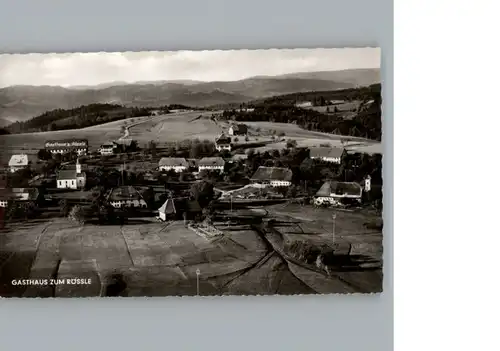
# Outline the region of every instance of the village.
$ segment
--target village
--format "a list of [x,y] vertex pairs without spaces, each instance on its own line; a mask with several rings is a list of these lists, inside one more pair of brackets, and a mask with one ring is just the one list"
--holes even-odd
[[[116,140],[103,144],[96,150],[90,150],[87,140],[82,139],[47,141],[37,156],[24,154],[12,155],[3,176],[0,201],[0,206],[4,208],[6,220],[15,219],[15,208],[29,208],[31,212],[43,212],[44,208],[57,203],[62,206],[78,207],[82,217],[88,217],[89,204],[93,201],[109,209],[119,210],[122,216],[127,212],[129,216],[136,210],[143,215],[149,214],[163,220],[176,215],[195,217],[203,210],[189,191],[192,185],[209,183],[213,188],[213,200],[220,202],[244,200],[277,200],[307,198],[309,204],[317,206],[346,206],[356,204],[360,205],[371,189],[371,177],[367,174],[361,182],[326,180],[315,194],[307,194],[307,178],[295,179],[291,168],[275,166],[284,152],[290,154],[302,152],[301,161],[313,161],[322,166],[320,171],[326,172],[339,167],[347,151],[338,147],[320,146],[308,149],[308,155],[304,157],[303,150],[292,147],[281,152],[275,150],[258,165],[248,163],[249,155],[254,156],[251,150],[231,154],[234,138],[247,136],[247,127],[243,124],[233,124],[227,132],[220,135],[212,142],[204,141],[190,147],[200,149],[201,158],[175,157],[179,154],[193,153],[193,150],[170,150],[169,156],[163,156],[169,150],[161,150],[153,146],[139,153],[136,141],[129,138]],[[143,167],[143,162],[139,171],[126,166],[148,159],[150,168]],[[191,206],[166,206],[169,201],[184,203],[188,202]]]
[[[0,207],[3,231],[31,223],[42,223],[96,231],[90,228],[119,228],[124,236],[126,229],[169,232],[183,231],[183,236],[194,235],[210,245],[221,247],[221,240],[234,240],[239,235],[245,233],[245,247],[254,233],[267,235],[273,247],[291,260],[295,259],[329,276],[333,268],[325,262],[335,249],[338,255],[353,256],[356,245],[342,238],[342,224],[324,232],[334,217],[349,216],[352,211],[366,211],[371,219],[380,217],[381,195],[376,192],[381,180],[376,179],[374,185],[370,176],[376,156],[349,153],[343,148],[324,144],[308,148],[299,147],[291,140],[286,140],[286,149],[257,152],[251,148],[238,146],[235,140],[248,138],[249,130],[244,123],[229,123],[228,128],[213,140],[189,140],[172,144],[157,145],[153,142],[140,146],[137,141],[127,136],[104,143],[93,150],[86,139],[48,140],[36,154],[13,154],[3,172],[0,191]],[[302,217],[292,214],[297,213],[321,224],[317,229],[322,240],[315,243],[301,234],[289,232],[286,223],[297,224]],[[359,225],[367,230],[380,230],[381,225],[378,221],[363,219]],[[273,243],[273,230],[281,231],[283,238]],[[367,265],[380,264],[379,259],[371,257]],[[288,234],[293,240],[283,240]],[[211,271],[214,263],[209,259]],[[347,289],[343,284],[340,291]]]

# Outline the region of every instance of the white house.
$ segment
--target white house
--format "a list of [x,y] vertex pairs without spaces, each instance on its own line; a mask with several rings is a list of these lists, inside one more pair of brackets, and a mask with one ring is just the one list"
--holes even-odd
[[158,169],[161,171],[168,171],[173,170],[176,172],[182,172],[188,169],[188,163],[185,158],[180,158],[164,157],[160,159]]
[[80,164],[78,158],[76,164],[76,169],[72,170],[62,170],[58,172],[57,177],[57,188],[62,189],[80,189],[85,187],[86,181],[86,176],[85,172],[82,172],[81,164]]
[[102,146],[98,150],[101,155],[113,155],[117,146],[115,143],[108,143],[101,145]]
[[108,196],[107,201],[115,208],[122,208],[126,207],[139,208],[146,208],[147,204],[143,197],[138,190],[131,186],[122,186],[113,189]]
[[275,167],[268,167],[260,166],[251,178],[251,183],[263,186],[282,187],[287,187],[291,185],[292,176],[293,174],[291,170],[287,168]]
[[310,107],[312,106],[312,102],[308,101],[304,101],[306,102],[300,102],[296,103],[296,107]]
[[310,149],[310,159],[319,159],[324,161],[333,163],[340,164],[342,156],[344,153],[344,149],[340,148],[332,147],[314,147]]
[[215,139],[215,142],[216,148],[219,152],[220,151],[226,150],[231,151],[231,138],[222,133],[219,137]]
[[206,157],[201,159],[198,163],[198,171],[200,172],[205,170],[210,171],[218,171],[222,173],[224,169],[225,163],[225,161],[220,157]]
[[353,182],[346,182],[326,181],[322,186],[315,195],[314,200],[315,205],[337,205],[341,203],[345,199],[356,200],[361,203],[362,193],[362,188],[360,184]]
[[15,154],[17,155],[12,155],[9,161],[9,166],[10,172],[14,173],[15,172],[22,169],[26,168],[29,164],[28,155],[24,154]]
[[71,152],[75,152],[79,155],[85,155],[88,151],[88,140],[84,139],[67,139],[69,140],[47,141],[45,144],[45,149],[53,154],[58,154],[56,153],[62,154]]
[[17,202],[36,201],[40,194],[37,188],[14,188],[10,189],[0,189],[0,207],[8,207],[9,202],[13,201]]
[[367,175],[364,180],[364,191],[366,192],[370,192],[371,190],[371,179],[370,175]]

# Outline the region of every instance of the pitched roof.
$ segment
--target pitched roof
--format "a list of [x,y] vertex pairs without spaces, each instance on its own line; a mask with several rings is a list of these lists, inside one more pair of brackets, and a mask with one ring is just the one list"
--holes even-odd
[[273,180],[282,181],[291,181],[293,174],[291,170],[287,168],[275,167],[271,167],[259,166],[259,167],[250,180],[259,181],[269,181]]
[[135,188],[131,186],[122,186],[113,189],[108,196],[108,200],[111,201],[118,201],[135,200],[139,200],[143,199],[142,195]]
[[188,164],[185,158],[180,158],[166,157],[162,157],[159,162],[159,166],[166,166],[170,167],[179,166],[188,167]]
[[362,188],[360,184],[353,182],[341,182],[334,181],[330,182],[325,182],[316,194],[316,196],[327,197],[333,197],[338,196],[336,197],[351,196],[357,196],[361,197],[362,192]]
[[118,145],[130,146],[132,144],[133,140],[134,139],[117,139],[119,140],[115,140],[114,143]]
[[310,157],[314,158],[315,157],[322,157],[337,158],[341,157],[344,151],[344,149],[340,148],[332,147],[334,148],[324,147],[315,147],[310,149]]
[[230,144],[231,142],[231,137],[228,136],[223,133],[220,136],[215,139],[216,144]]
[[165,202],[160,208],[158,211],[167,214],[173,214],[177,213],[175,204],[173,199],[171,198],[170,198],[165,201]]
[[198,163],[198,166],[223,166],[225,165],[225,161],[220,157],[204,157],[206,158],[202,158]]
[[24,154],[15,154],[17,155],[12,155],[9,161],[9,166],[27,166],[28,164],[28,155]]
[[60,170],[57,174],[57,180],[61,180],[76,179],[77,174],[75,169],[66,169],[64,170]]
[[39,193],[38,189],[36,188],[13,188],[9,189],[0,189],[0,198],[5,199],[29,200],[33,200],[37,198]]

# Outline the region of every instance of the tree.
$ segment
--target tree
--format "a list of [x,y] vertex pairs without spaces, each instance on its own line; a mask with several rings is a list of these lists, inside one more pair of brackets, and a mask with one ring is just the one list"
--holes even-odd
[[286,195],[287,198],[293,198],[297,196],[297,188],[294,186],[292,185],[288,187]]
[[245,141],[248,142],[249,141],[249,137],[247,136],[245,136]]
[[52,154],[48,151],[45,149],[40,149],[37,154],[38,158],[44,161],[53,159],[52,158]]
[[206,207],[212,200],[214,196],[215,192],[214,191],[214,187],[213,183],[206,181],[202,181],[195,183],[191,186],[190,190],[190,194],[193,199],[197,201],[202,208]]
[[289,148],[293,148],[297,147],[297,141],[295,140],[289,139],[286,144],[286,147]]
[[70,211],[69,205],[67,200],[65,199],[63,199],[59,201],[59,205],[60,213],[63,217],[69,216],[68,215]]
[[84,222],[84,209],[79,205],[75,205],[71,210],[68,215],[68,218],[71,220],[80,224],[83,224]]
[[235,139],[234,137],[234,142],[239,142],[239,138],[237,136]]

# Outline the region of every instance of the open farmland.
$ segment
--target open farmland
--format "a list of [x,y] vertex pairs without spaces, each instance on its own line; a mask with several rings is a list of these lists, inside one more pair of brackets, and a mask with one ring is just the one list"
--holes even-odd
[[[55,131],[5,135],[0,135],[0,148],[2,159],[16,153],[36,154],[42,148],[47,140],[56,139],[62,139],[81,138],[88,139],[90,151],[95,150],[100,147],[103,143],[123,137],[122,126],[129,127],[130,136],[140,142],[144,143],[153,140],[159,143],[178,140],[196,138],[213,140],[221,131],[211,119],[200,119],[191,121],[199,116],[201,112],[180,112],[153,117],[137,117],[74,130]],[[210,116],[206,112],[204,116]]]
[[[140,143],[148,142],[152,140],[161,145],[168,141],[180,141],[186,139],[198,139],[202,140],[207,139],[212,141],[223,131],[215,122],[210,119],[211,113],[195,111],[197,112],[175,113],[159,116],[129,128],[130,137],[136,140]],[[197,118],[201,115],[201,118]]]
[[[131,220],[127,226],[111,225],[103,226],[87,225],[77,225],[64,219],[30,220],[16,225],[16,231],[10,231],[8,227],[0,233],[0,240],[2,244],[0,267],[0,296],[99,296],[104,294],[103,286],[107,284],[112,274],[120,274],[126,286],[123,294],[128,296],[196,295],[196,269],[200,270],[200,294],[205,295],[244,294],[292,294],[351,292],[354,286],[363,291],[369,288],[373,291],[380,290],[381,270],[357,271],[334,271],[331,277],[293,260],[289,261],[282,249],[251,225],[227,225],[221,222],[215,225],[224,233],[222,237],[215,239],[206,239],[184,225],[183,221],[159,223],[144,219]],[[331,243],[331,211],[295,205],[277,205],[268,207],[274,218],[291,221],[291,225],[276,224],[275,228],[281,233],[284,242],[308,241],[316,245]],[[363,224],[371,217],[360,213],[339,212],[337,219],[337,232],[339,243],[347,241],[353,244],[353,254],[363,254],[379,261],[382,253],[381,233],[364,229]],[[86,286],[30,287],[13,286],[10,282],[19,276],[32,279],[55,276],[59,279],[78,277],[91,279],[93,284]]]

